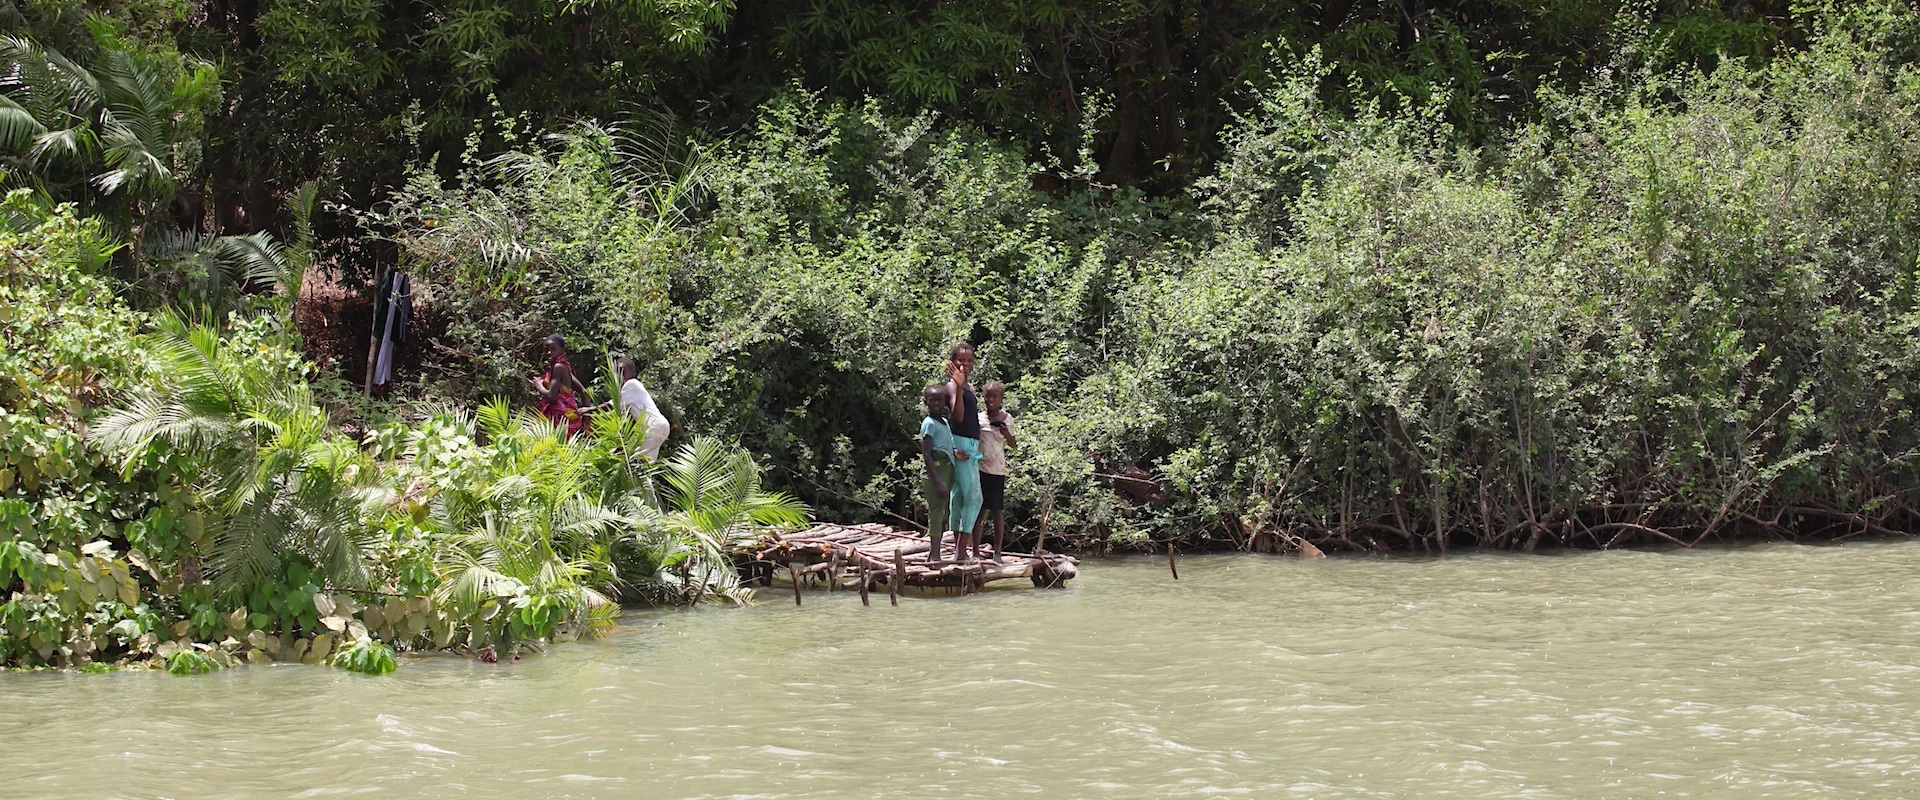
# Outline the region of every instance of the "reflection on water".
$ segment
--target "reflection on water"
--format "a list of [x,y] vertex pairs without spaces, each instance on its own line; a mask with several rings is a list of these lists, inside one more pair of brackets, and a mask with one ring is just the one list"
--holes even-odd
[[855,594],[815,595],[799,610],[772,593],[761,609],[636,615],[614,636],[508,666],[428,657],[380,679],[291,664],[186,678],[154,673],[0,676],[0,797],[174,797],[393,796],[722,798],[1081,797],[1803,797],[1919,795],[1920,703],[1912,689],[1920,659],[1920,543],[1823,547],[1769,546],[1727,550],[1301,561],[1249,556],[1184,557],[1176,584],[1158,559],[1090,561],[1071,591],[1004,590],[973,598],[914,599],[862,609]]

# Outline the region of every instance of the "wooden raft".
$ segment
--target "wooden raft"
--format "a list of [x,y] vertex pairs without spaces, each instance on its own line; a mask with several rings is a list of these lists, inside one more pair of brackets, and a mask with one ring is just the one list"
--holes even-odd
[[[929,539],[925,534],[874,523],[859,525],[820,524],[801,532],[767,535],[749,551],[747,568],[769,586],[778,567],[783,565],[794,587],[796,604],[800,603],[800,587],[810,579],[824,584],[827,591],[858,590],[866,602],[868,593],[884,582],[895,604],[903,587],[953,588],[968,594],[984,591],[986,584],[998,580],[1028,578],[1035,587],[1059,588],[1077,575],[1077,559],[1059,554],[1000,553],[965,563],[954,563],[953,536],[943,537],[944,564],[928,564]],[[895,574],[904,574],[904,580],[894,581]]]

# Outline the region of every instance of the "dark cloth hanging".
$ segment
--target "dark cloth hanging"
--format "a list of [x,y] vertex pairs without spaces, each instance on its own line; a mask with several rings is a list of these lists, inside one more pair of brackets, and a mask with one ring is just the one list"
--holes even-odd
[[400,285],[397,291],[398,301],[398,308],[397,312],[399,321],[397,341],[404,344],[408,341],[408,330],[407,326],[410,321],[413,310],[411,299],[411,287],[410,276],[404,273],[399,273],[397,279]]
[[380,338],[389,303],[389,294],[393,276],[396,271],[391,267],[381,267],[374,287],[373,298],[374,302],[372,334],[376,341]]

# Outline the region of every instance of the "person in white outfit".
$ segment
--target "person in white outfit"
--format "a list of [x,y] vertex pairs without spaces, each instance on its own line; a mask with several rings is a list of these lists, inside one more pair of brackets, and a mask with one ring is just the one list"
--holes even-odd
[[623,380],[619,401],[622,411],[635,418],[643,421],[647,431],[642,448],[644,454],[651,460],[657,460],[671,429],[670,424],[660,410],[650,393],[638,378],[638,366],[635,360],[628,358],[621,358],[616,361],[616,368]]

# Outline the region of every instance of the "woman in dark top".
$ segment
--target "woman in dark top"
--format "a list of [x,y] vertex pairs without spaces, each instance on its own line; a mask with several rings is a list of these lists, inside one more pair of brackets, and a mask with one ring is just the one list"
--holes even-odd
[[[970,381],[976,358],[972,345],[962,344],[951,350],[947,370],[953,440],[954,477],[950,497],[949,526],[955,535],[956,561],[969,562],[978,543],[974,528],[982,503],[978,466],[980,455],[980,429],[978,400],[970,385]],[[929,560],[937,560],[940,554],[934,553]]]

